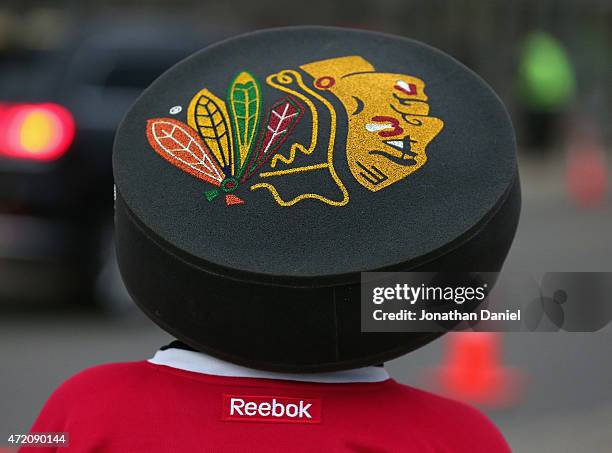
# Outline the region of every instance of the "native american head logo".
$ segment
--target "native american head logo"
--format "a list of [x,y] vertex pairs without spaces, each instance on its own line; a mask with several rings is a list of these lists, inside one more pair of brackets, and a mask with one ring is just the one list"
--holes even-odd
[[[439,118],[430,116],[424,81],[410,75],[377,72],[368,61],[358,56],[347,56],[301,65],[299,70],[285,69],[267,76],[265,83],[284,94],[263,113],[261,89],[258,80],[247,71],[239,73],[230,84],[224,101],[205,87],[192,98],[187,111],[187,124],[172,118],[151,118],[147,124],[147,137],[154,150],[171,164],[212,186],[203,193],[209,202],[224,194],[227,206],[245,203],[243,197],[250,191],[267,189],[280,206],[291,206],[305,199],[316,200],[331,206],[344,206],[351,200],[348,190],[336,171],[335,164],[341,157],[337,144],[338,113],[323,92],[328,91],[337,98],[344,107],[348,121],[345,151],[346,161],[352,175],[361,186],[375,192],[402,180],[423,166],[427,161],[426,148],[442,129],[444,124]],[[296,126],[303,122],[309,127],[310,137],[305,143],[294,142],[291,138]],[[327,187],[321,187],[321,175],[328,182]],[[309,75],[313,82],[305,82],[304,74]],[[308,184],[311,179],[318,183]]]

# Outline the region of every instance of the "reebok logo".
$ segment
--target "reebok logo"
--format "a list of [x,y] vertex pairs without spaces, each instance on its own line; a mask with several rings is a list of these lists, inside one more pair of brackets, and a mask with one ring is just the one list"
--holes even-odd
[[321,400],[317,398],[307,398],[276,396],[232,395],[224,394],[222,405],[222,419],[228,421],[241,421],[283,423],[320,423],[321,419]]

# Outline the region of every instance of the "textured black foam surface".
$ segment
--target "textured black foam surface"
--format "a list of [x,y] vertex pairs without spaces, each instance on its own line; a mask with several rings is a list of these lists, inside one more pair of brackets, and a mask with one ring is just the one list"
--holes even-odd
[[[358,272],[370,270],[443,270],[499,271],[514,235],[520,208],[520,192],[516,167],[514,134],[508,115],[496,95],[478,76],[450,57],[422,43],[382,34],[322,27],[298,27],[257,32],[217,44],[190,57],[166,72],[143,94],[124,119],[117,134],[113,158],[117,195],[118,254],[123,278],[138,304],[153,320],[186,343],[230,360],[260,368],[295,370],[337,369],[383,361],[420,346],[437,335],[360,333]],[[162,156],[146,132],[149,119],[169,118],[189,128],[189,104],[197,93],[206,88],[230,109],[229,88],[237,74],[246,71],[259,82],[260,124],[251,148],[255,154],[267,110],[288,95],[265,81],[285,69],[299,74],[307,88],[329,104],[301,89],[291,96],[304,108],[300,120],[276,152],[288,160],[292,143],[311,144],[314,114],[318,115],[317,145],[311,154],[297,153],[290,165],[278,160],[272,168],[272,156],[234,191],[226,193]],[[393,162],[403,153],[383,142],[403,141],[404,150],[412,136],[428,142],[423,151],[415,144],[416,153],[426,153],[427,161],[388,186],[375,190],[361,183],[352,156],[375,135],[388,158],[365,153],[360,162],[394,174]],[[346,81],[354,74],[333,69],[334,82],[341,92],[319,88],[322,83],[300,65],[352,56],[360,57],[351,68],[369,65],[367,84]],[[395,115],[402,133],[384,137],[379,134],[395,132],[388,108],[400,98],[407,116]],[[327,171],[293,171],[297,168],[329,164],[328,153],[334,157],[332,167],[346,194]],[[284,207],[268,189],[255,186],[271,181],[284,203],[303,194],[319,194]],[[191,129],[215,160],[204,129]],[[417,124],[429,121],[440,129],[423,135]],[[228,193],[242,202],[229,206],[224,198]],[[387,83],[404,79],[403,91]],[[217,190],[220,194],[210,202],[205,194]],[[298,94],[304,94],[314,105],[314,112]],[[272,177],[264,175],[280,169],[289,172]],[[424,82],[425,102],[421,85],[408,86],[415,80]],[[378,125],[386,128],[370,131],[364,128],[364,120],[370,128]],[[335,139],[327,149],[332,135],[333,115]]]

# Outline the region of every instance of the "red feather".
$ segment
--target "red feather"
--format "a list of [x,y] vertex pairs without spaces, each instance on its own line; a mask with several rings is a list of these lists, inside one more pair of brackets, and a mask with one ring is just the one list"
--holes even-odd
[[211,152],[193,129],[186,124],[170,118],[156,118],[148,120],[147,127],[147,137],[150,144],[157,153],[173,165],[198,178],[219,187],[225,176]]
[[305,109],[298,101],[291,97],[287,97],[279,101],[272,106],[268,112],[266,121],[266,125],[262,132],[258,145],[243,177],[241,181],[249,179],[257,169],[261,167],[271,156],[275,154],[288,137],[293,131],[303,114]]

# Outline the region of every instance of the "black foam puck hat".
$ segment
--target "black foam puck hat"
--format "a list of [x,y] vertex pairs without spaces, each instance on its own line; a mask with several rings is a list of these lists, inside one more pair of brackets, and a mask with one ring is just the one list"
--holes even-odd
[[378,33],[326,27],[298,27],[266,30],[245,35],[208,47],[174,66],[155,81],[128,112],[117,133],[113,159],[116,188],[116,229],[119,266],[128,290],[141,309],[162,328],[194,348],[239,364],[264,369],[300,372],[344,369],[379,363],[418,348],[441,334],[437,333],[362,333],[360,327],[360,272],[380,270],[499,271],[512,241],[519,215],[520,197],[513,130],[507,113],[497,96],[477,75],[446,54],[416,41]]

